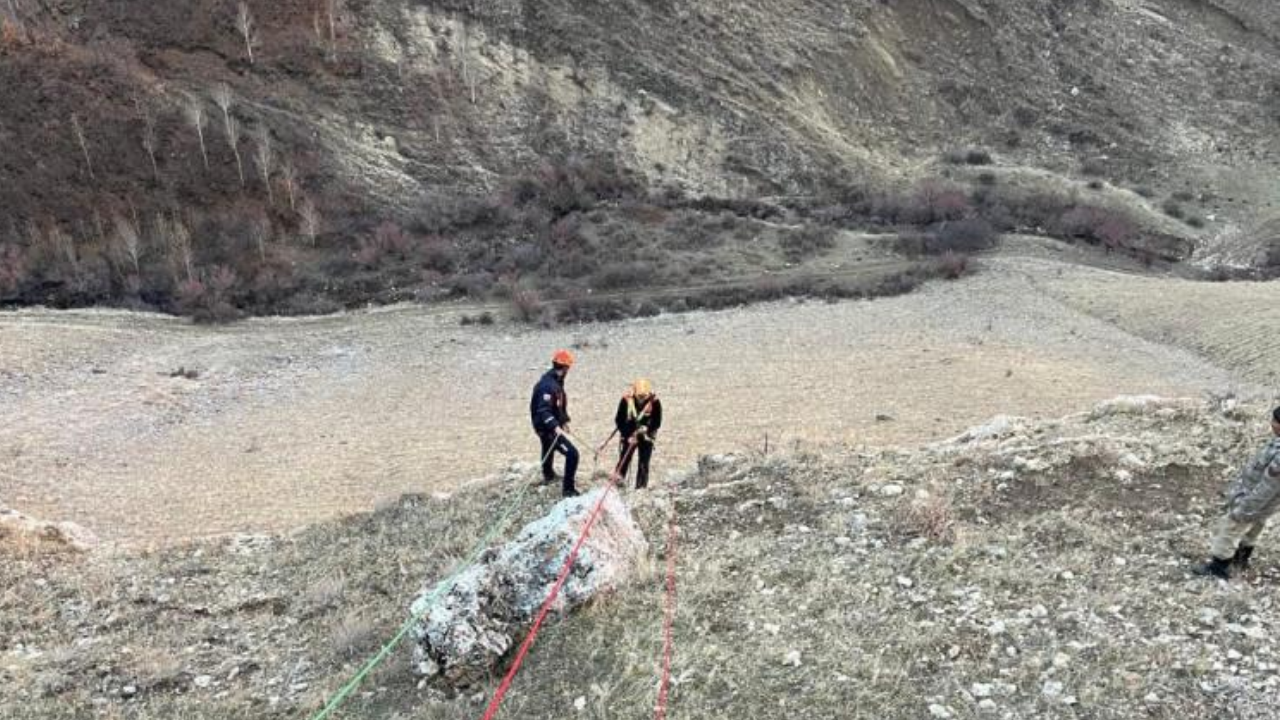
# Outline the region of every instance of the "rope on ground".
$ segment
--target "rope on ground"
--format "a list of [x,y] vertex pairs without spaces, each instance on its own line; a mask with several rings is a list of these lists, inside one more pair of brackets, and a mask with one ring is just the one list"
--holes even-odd
[[571,549],[559,573],[555,582],[539,610],[534,622],[516,654],[512,664],[493,696],[483,715],[483,720],[493,720],[499,709],[553,604],[572,569],[580,550],[601,512],[605,502],[617,483],[622,466],[629,457],[635,446],[633,444],[620,459],[584,527]]
[[676,616],[677,600],[676,571],[679,527],[677,512],[676,483],[669,483],[668,488],[670,506],[666,556],[667,561],[664,623],[663,632],[663,656],[659,689],[655,710],[655,720],[665,720],[667,709],[671,675],[671,669],[674,651],[673,640],[674,621]]
[[325,720],[342,705],[356,689],[394,650],[417,622],[421,621],[439,598],[452,589],[461,575],[476,563],[486,548],[490,545],[523,503],[529,484],[522,481],[514,497],[505,507],[497,519],[492,523],[461,564],[456,567],[448,576],[437,584],[426,598],[421,612],[413,614],[400,628],[398,632],[382,647],[380,651],[364,664],[354,677],[339,689],[322,709],[312,716],[310,720]]

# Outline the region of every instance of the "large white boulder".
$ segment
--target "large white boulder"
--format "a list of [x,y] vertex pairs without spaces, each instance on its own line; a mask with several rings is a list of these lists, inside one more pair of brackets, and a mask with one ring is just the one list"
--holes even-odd
[[[425,677],[441,677],[452,685],[465,685],[487,678],[510,649],[521,640],[550,591],[573,546],[581,534],[603,490],[559,502],[546,516],[525,526],[513,541],[487,551],[479,563],[463,573],[450,591],[431,602],[429,595],[434,583],[411,605],[411,613],[424,617],[414,628],[414,671]],[[565,612],[580,607],[596,596],[619,588],[634,574],[648,550],[646,540],[619,493],[610,493],[554,604],[554,611]]]

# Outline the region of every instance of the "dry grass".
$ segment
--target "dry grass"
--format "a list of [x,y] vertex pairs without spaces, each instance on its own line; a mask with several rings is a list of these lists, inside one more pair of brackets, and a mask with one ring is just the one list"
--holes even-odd
[[[946,711],[954,717],[1092,718],[1251,718],[1274,697],[1279,655],[1261,633],[1280,621],[1271,586],[1280,568],[1262,551],[1256,572],[1227,592],[1184,573],[1199,553],[1223,465],[1251,443],[1249,421],[1203,409],[1160,413],[1158,408],[1100,412],[1028,428],[1002,440],[879,452],[825,451],[740,459],[710,459],[680,478],[681,554],[672,718],[920,718]],[[406,603],[422,583],[441,576],[495,511],[507,486],[493,484],[439,502],[410,497],[375,514],[317,527],[295,539],[240,549],[226,543],[119,560],[114,575],[128,579],[122,598],[98,600],[117,620],[98,630],[99,641],[62,657],[76,661],[41,668],[47,698],[27,675],[0,704],[4,718],[69,717],[99,698],[134,717],[295,717],[315,708],[402,619]],[[661,640],[663,585],[659,562],[651,562],[630,587],[544,629],[501,717],[650,718]],[[346,718],[476,716],[491,686],[453,694],[416,686],[399,652],[345,708]],[[41,633],[48,648],[71,647],[83,622],[95,622],[68,573],[54,569],[47,590],[63,598],[63,618],[30,625],[20,605],[41,603],[43,591],[2,596],[12,638]],[[314,580],[341,567],[348,573],[340,619],[308,617],[300,611],[321,593]],[[664,494],[631,495],[636,517],[658,550],[668,513]],[[150,681],[146,705],[125,705],[112,690],[134,680],[178,678],[176,686]],[[5,569],[23,588],[36,569],[20,562]],[[1118,462],[1133,471],[1127,487],[1112,475]],[[523,510],[521,522],[544,511],[548,497]],[[187,677],[213,676],[214,686],[194,689]],[[119,648],[147,646],[122,663]],[[906,488],[901,497],[882,490],[891,481]],[[1164,490],[1135,499],[1154,482]]]
[[347,614],[333,627],[331,641],[333,649],[341,656],[354,659],[369,651],[377,643],[377,635],[379,628],[374,619],[364,612],[356,611]]

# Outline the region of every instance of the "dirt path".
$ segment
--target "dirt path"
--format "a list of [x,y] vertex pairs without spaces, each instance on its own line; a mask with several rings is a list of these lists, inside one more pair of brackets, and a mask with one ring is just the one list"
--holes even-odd
[[[650,375],[665,401],[669,418],[656,472],[693,460],[700,454],[742,450],[797,442],[910,443],[949,435],[998,413],[1053,417],[1121,393],[1191,394],[1238,385],[1237,379],[1183,351],[1136,337],[1078,308],[1053,262],[1004,258],[984,274],[959,283],[935,283],[910,296],[869,302],[772,304],[732,312],[698,313],[560,330],[459,327],[460,309],[400,307],[316,319],[251,321],[228,328],[200,328],[166,318],[114,312],[22,312],[0,316],[0,502],[44,518],[78,520],[110,540],[163,543],[194,535],[281,529],[368,507],[403,492],[443,490],[534,456],[536,447],[526,422],[527,393],[555,346],[583,345],[569,385],[577,434],[593,443],[606,436],[618,392],[636,374]],[[179,365],[201,372],[197,380],[168,377]],[[1102,270],[1071,271],[1094,282],[1111,283]]]

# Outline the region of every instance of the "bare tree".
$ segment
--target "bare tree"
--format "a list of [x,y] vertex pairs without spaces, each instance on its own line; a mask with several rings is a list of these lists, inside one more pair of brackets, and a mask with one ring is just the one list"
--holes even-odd
[[31,40],[22,17],[20,8],[17,0],[7,0],[7,4],[9,8],[9,13],[19,34],[22,41],[29,43]]
[[222,111],[227,140],[235,156],[239,176],[242,188],[245,184],[245,180],[242,162],[238,147],[241,134],[241,129],[236,118],[231,115],[230,111],[234,104],[234,95],[230,87],[225,83],[221,83],[214,88],[213,95],[214,102]]
[[286,158],[281,165],[280,172],[282,182],[288,195],[290,210],[296,210],[297,171],[295,166],[291,160]]
[[227,139],[235,157],[240,182],[242,187],[246,186],[246,181],[241,157],[238,148],[242,133],[242,129],[238,121],[235,117],[228,117],[226,127]]
[[271,204],[274,204],[274,194],[271,181],[271,176],[274,159],[271,135],[270,130],[266,124],[260,124],[257,129],[257,141],[255,154],[259,170]]
[[122,261],[129,263],[132,267],[134,275],[140,275],[141,239],[138,228],[134,222],[123,216],[117,214],[113,219],[115,248]]
[[471,71],[469,58],[470,52],[470,29],[467,21],[464,17],[461,22],[461,50],[462,72],[465,84],[468,89],[470,97],[470,101],[472,105],[476,104],[476,91],[474,75]]
[[87,145],[87,140],[78,115],[72,113],[71,118],[73,132],[78,142],[83,154],[90,179],[96,179],[92,163]]
[[195,281],[192,239],[188,225],[175,213],[171,218],[160,216],[157,220],[157,229],[163,237],[175,283],[180,283],[184,277],[188,281]]
[[320,213],[312,201],[308,198],[304,198],[300,206],[299,212],[300,222],[300,228],[304,236],[308,238],[312,247],[316,246],[318,235],[320,231],[321,220]]
[[243,38],[245,43],[249,61],[253,65],[255,61],[253,51],[254,46],[257,42],[257,37],[255,23],[247,2],[242,0],[238,3],[237,26]]
[[234,104],[234,95],[232,89],[225,83],[220,83],[213,89],[212,96],[215,103],[221,110],[224,118],[224,124],[229,123],[230,117],[230,111]]
[[50,223],[47,227],[44,234],[44,240],[51,254],[66,263],[72,277],[78,281],[80,274],[79,260],[74,238],[63,230],[57,223]]
[[252,220],[250,229],[259,253],[260,261],[265,264],[266,260],[266,247],[272,238],[273,230],[270,220],[265,214],[260,214]]
[[144,148],[147,152],[153,169],[153,174],[158,184],[160,180],[156,158],[157,144],[155,117],[140,99],[136,101],[136,106],[144,124],[142,143]]
[[189,93],[185,95],[185,101],[183,109],[184,115],[188,122],[197,133],[205,170],[209,170],[209,161],[204,136],[204,130],[207,123],[204,103],[198,96]]

